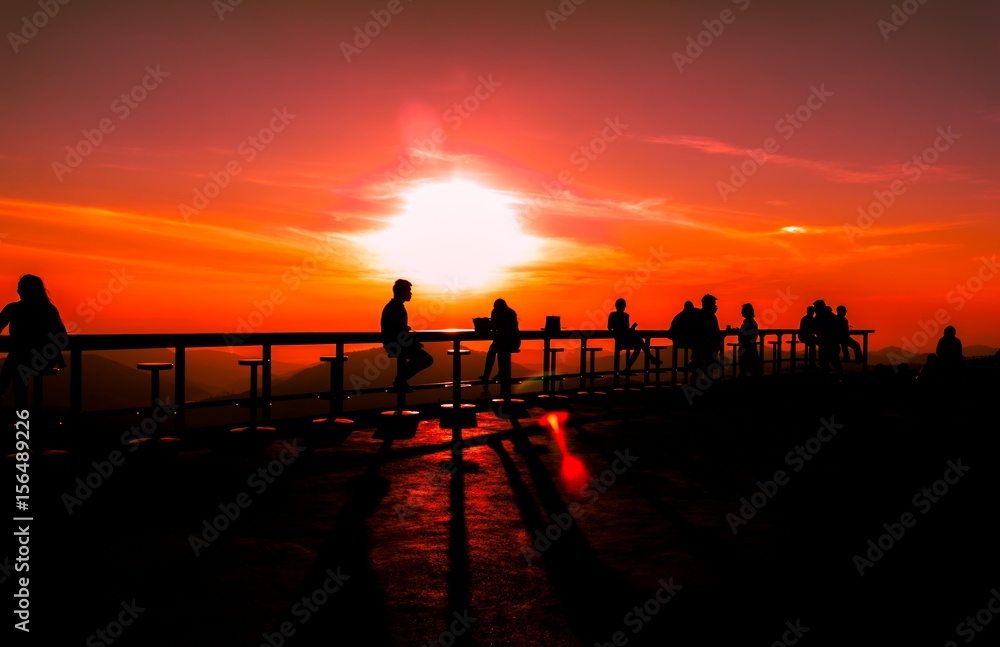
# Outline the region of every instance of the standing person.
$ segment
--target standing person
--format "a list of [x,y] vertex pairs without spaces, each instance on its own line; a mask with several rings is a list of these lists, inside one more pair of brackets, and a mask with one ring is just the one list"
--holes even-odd
[[397,358],[397,376],[392,383],[395,389],[410,390],[408,382],[415,375],[433,364],[433,357],[424,350],[422,344],[416,341],[411,335],[405,303],[412,299],[412,283],[403,279],[398,279],[393,286],[393,296],[383,309],[380,322],[383,347],[390,358]]
[[676,315],[671,321],[667,337],[673,341],[675,346],[682,348],[693,348],[694,340],[699,323],[699,312],[694,306],[693,302],[689,300],[684,302],[682,311]]
[[842,374],[842,367],[839,357],[840,336],[836,318],[831,307],[825,304],[825,300],[816,300],[814,304],[816,313],[816,334],[818,350],[819,368],[824,372],[829,372],[832,363],[834,371],[838,374]]
[[743,377],[747,375],[758,376],[762,375],[762,364],[757,345],[759,330],[754,317],[754,309],[751,303],[744,303],[741,309],[741,315],[745,318],[739,329],[738,339],[739,343],[738,352],[739,376]]
[[[61,353],[67,342],[66,329],[56,307],[51,303],[42,279],[34,275],[27,274],[18,279],[17,290],[20,300],[6,305],[0,312],[0,332],[10,325],[10,351],[0,372],[0,399],[4,394],[12,382],[17,409],[27,408],[27,396],[29,377],[56,368],[65,368],[66,364]],[[46,362],[39,366],[39,356]]]
[[808,369],[814,369],[816,365],[816,329],[815,306],[811,305],[806,308],[806,315],[801,318],[799,327],[798,336],[799,340],[803,342],[806,367]]
[[718,310],[717,299],[714,295],[706,294],[701,298],[702,308],[695,311],[699,313],[699,321],[695,332],[692,353],[692,359],[695,370],[705,373],[707,377],[711,377],[708,373],[709,367],[716,355],[721,350],[725,334],[721,329],[716,314]]
[[630,323],[630,315],[625,311],[626,303],[625,299],[620,298],[615,301],[615,310],[608,315],[608,330],[614,333],[616,350],[623,349],[627,351],[626,370],[630,370],[640,353],[644,353],[651,364],[656,365],[662,364],[662,360],[658,360],[651,352],[649,339],[645,339],[636,331],[637,323]]
[[[498,353],[502,354],[500,368],[504,369],[505,360],[503,356],[519,349],[521,342],[516,311],[510,308],[504,299],[496,299],[490,318],[490,325],[493,336],[493,340],[487,352],[485,363],[484,374],[479,377],[487,384]],[[509,375],[504,376],[502,371],[492,379],[507,377],[509,379]],[[509,373],[509,362],[506,367]]]
[[936,348],[936,352],[939,368],[942,378],[947,379],[956,377],[960,373],[964,363],[964,359],[962,342],[956,336],[956,327],[948,325],[944,330],[942,338],[938,342]]
[[862,356],[862,349],[860,343],[850,335],[850,326],[846,316],[847,311],[846,307],[842,305],[838,305],[836,310],[838,327],[841,338],[841,351],[844,361],[850,361],[850,350],[854,351],[854,362],[860,365],[863,361]]

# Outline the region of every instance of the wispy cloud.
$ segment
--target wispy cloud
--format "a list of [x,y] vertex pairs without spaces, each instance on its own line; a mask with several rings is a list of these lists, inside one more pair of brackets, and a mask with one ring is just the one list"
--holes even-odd
[[[815,172],[831,182],[850,184],[884,184],[901,178],[903,162],[893,164],[865,165],[826,160],[815,160],[776,153],[768,155],[766,163],[807,170]],[[645,137],[641,140],[651,143],[681,147],[711,154],[726,155],[736,157],[746,157],[752,149],[736,146],[710,137],[677,135],[671,136]],[[940,179],[959,180],[971,179],[970,175],[958,169],[940,164],[935,164],[924,172],[928,175],[937,175]]]

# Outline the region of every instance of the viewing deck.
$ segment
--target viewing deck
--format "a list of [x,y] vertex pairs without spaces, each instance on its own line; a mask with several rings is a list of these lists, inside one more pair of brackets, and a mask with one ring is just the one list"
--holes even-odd
[[[72,335],[53,340],[45,353],[68,352],[69,394],[69,422],[97,415],[124,415],[149,405],[149,399],[125,408],[108,409],[86,404],[83,396],[87,373],[86,353],[105,351],[172,349],[174,362],[164,370],[172,375],[174,430],[182,433],[187,427],[187,415],[190,410],[250,405],[250,398],[216,397],[194,401],[188,398],[187,352],[196,349],[223,348],[245,350],[259,348],[260,370],[259,410],[262,423],[273,421],[272,408],[275,402],[328,399],[332,418],[342,414],[344,397],[360,398],[392,391],[386,386],[353,386],[352,375],[358,375],[358,369],[347,368],[351,347],[369,347],[382,343],[379,332],[281,332],[275,333],[97,334]],[[619,353],[614,351],[613,334],[607,331],[581,330],[541,331],[522,331],[523,354],[539,353],[543,370],[538,374],[512,375],[513,383],[527,385],[519,392],[554,394],[557,389],[565,391],[566,381],[575,380],[580,390],[605,382],[614,387],[677,385],[688,378],[688,350],[673,345],[666,330],[640,330],[636,333],[649,340],[657,356],[663,351],[663,365],[654,367],[644,358],[630,371],[625,371]],[[319,391],[275,394],[272,390],[272,359],[275,349],[296,346],[323,346],[332,351],[324,357],[331,367],[329,388]],[[450,389],[452,402],[462,401],[461,387],[473,384],[462,369],[460,350],[465,343],[490,342],[490,333],[449,329],[411,332],[416,343],[445,346],[454,353],[454,370],[450,381],[412,383],[415,391]],[[760,329],[758,348],[766,374],[775,375],[806,370],[804,346],[796,329]],[[723,361],[715,366],[711,378],[721,381],[737,374],[732,351],[719,353]],[[860,337],[863,351],[862,373],[868,371],[868,343],[873,330],[852,330],[850,335]],[[614,356],[611,366],[598,370],[587,351],[600,343],[602,357]],[[0,354],[8,352],[9,338],[0,335]],[[154,369],[152,380],[171,379]],[[45,404],[36,387],[35,403]],[[555,357],[564,352],[560,371]],[[736,337],[737,330],[725,332],[726,337]],[[136,379],[148,379],[137,372]],[[385,370],[395,370],[388,362]],[[62,375],[48,379],[64,380]]]

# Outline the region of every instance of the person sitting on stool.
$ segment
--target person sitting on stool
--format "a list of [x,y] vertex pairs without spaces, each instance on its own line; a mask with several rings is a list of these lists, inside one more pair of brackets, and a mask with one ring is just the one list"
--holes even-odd
[[392,383],[395,389],[410,390],[408,382],[415,375],[433,364],[433,357],[423,349],[423,345],[415,340],[410,333],[411,329],[408,324],[408,316],[404,303],[412,299],[412,283],[403,279],[398,279],[393,286],[393,297],[383,309],[381,316],[381,332],[383,347],[390,358],[397,359],[397,376]]

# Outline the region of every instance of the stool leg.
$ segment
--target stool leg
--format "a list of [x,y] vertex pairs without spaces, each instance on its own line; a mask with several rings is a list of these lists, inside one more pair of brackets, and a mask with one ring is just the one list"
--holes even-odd
[[620,358],[620,350],[616,344],[614,350],[613,373],[613,386],[617,388],[619,386]]
[[154,369],[151,373],[151,403],[150,416],[152,416],[156,408],[156,402],[159,395],[160,388],[159,381],[159,371]]
[[[397,388],[397,404],[396,409],[397,413],[401,413],[404,409],[406,405],[405,389],[401,388]],[[396,381],[398,382],[400,375],[400,363],[404,360],[400,357],[396,357]]]
[[252,429],[257,427],[257,373],[256,366],[251,366],[250,387],[250,406],[251,410],[250,417],[250,427]]
[[337,382],[337,367],[334,365],[340,362],[330,362],[330,420],[331,422],[337,419],[337,403],[333,401],[336,396],[339,400],[338,394],[334,393],[334,386]]

